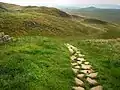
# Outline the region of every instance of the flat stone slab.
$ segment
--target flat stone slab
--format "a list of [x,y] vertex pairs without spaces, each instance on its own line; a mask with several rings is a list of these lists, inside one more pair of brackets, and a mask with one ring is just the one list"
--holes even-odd
[[94,73],[92,73],[88,75],[87,76],[91,78],[97,78],[98,72]]
[[85,65],[89,65],[89,62],[84,62]]
[[72,66],[77,66],[79,64],[77,63],[71,63]]
[[86,55],[78,54],[79,57],[84,57]]
[[103,87],[101,86],[97,86],[90,89],[91,90],[103,90]]
[[77,58],[78,61],[85,61],[85,59],[83,58]]
[[95,72],[91,69],[92,70],[80,70],[81,73],[88,74]]
[[73,55],[69,58],[73,61],[77,59],[76,56]]
[[73,87],[73,90],[86,90],[82,87]]
[[71,45],[70,47],[75,51],[77,52],[79,50],[77,48]]
[[77,78],[75,78],[75,82],[77,86],[84,86],[84,82],[81,80]]
[[86,74],[79,74],[76,76],[80,79],[83,79],[85,75]]
[[99,83],[97,81],[88,77],[87,80],[90,85],[97,85]]
[[75,51],[73,49],[69,48],[68,48],[71,55],[75,53]]
[[92,66],[90,65],[81,64],[81,68],[87,70],[88,68],[88,70],[92,68]]
[[77,62],[80,66],[82,63],[82,61],[77,61]]
[[80,69],[82,67],[78,66],[74,66],[75,69]]
[[78,73],[79,69],[76,69],[72,68],[73,71],[76,75]]

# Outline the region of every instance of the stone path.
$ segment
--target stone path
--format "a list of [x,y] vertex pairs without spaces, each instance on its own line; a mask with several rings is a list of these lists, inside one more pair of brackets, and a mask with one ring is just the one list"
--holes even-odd
[[68,49],[70,53],[71,65],[73,71],[75,75],[75,80],[74,78],[75,82],[75,86],[73,86],[73,90],[86,90],[86,87],[89,86],[90,90],[103,90],[103,87],[97,82],[97,78],[98,72],[95,72],[89,62],[84,59],[84,56],[86,55],[82,55],[79,50],[75,47],[69,44],[65,44]]

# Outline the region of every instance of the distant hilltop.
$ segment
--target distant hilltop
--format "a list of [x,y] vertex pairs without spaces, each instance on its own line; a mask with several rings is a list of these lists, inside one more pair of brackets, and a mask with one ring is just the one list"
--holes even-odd
[[110,4],[87,4],[89,5],[85,4],[81,4],[83,5],[72,5],[64,6],[60,5],[62,6],[56,6],[59,8],[65,8],[74,9],[87,8],[94,8],[107,9],[120,9],[120,5],[116,5],[112,4],[114,5]]

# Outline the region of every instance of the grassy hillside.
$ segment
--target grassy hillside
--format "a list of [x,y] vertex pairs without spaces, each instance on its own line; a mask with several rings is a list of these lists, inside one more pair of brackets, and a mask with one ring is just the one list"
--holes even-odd
[[115,23],[119,23],[120,25],[120,16],[119,18],[120,14],[120,11],[119,13],[120,9],[101,9],[93,7],[87,7],[89,8],[85,8],[79,9],[80,8],[76,9],[67,9],[63,8],[62,10],[70,13],[71,14],[80,15],[92,18],[96,18],[101,20],[105,20],[109,22]]
[[69,90],[73,87],[71,87],[73,84],[73,74],[71,69],[70,66],[69,54],[66,47],[65,47],[63,43],[61,43],[58,41],[53,39],[49,39],[45,37],[33,36],[35,37],[25,37],[19,38],[16,42],[3,45],[0,46],[0,90]]
[[[79,21],[75,19],[67,18],[57,17],[55,16],[42,13],[33,12],[23,13],[18,12],[14,13],[8,12],[3,12],[5,13],[0,13],[0,31],[4,31],[7,34],[9,34],[13,36],[31,35],[39,35],[50,36],[65,37],[69,36],[74,37],[74,36],[84,38],[88,37],[91,38],[116,38],[120,37],[120,27],[113,24],[108,23],[104,25],[105,24],[96,24],[96,26],[91,25],[94,23],[86,23],[86,21]],[[114,32],[115,34],[112,33]]]
[[0,7],[2,7],[10,11],[18,10],[22,9],[22,6],[13,4],[11,4],[0,2]]
[[85,58],[94,66],[95,70],[99,72],[98,80],[103,86],[104,90],[120,90],[120,71],[119,73],[120,65],[119,61],[120,55],[120,42],[118,38],[120,38],[120,26],[116,24],[108,22],[104,20],[90,18],[83,16],[71,15],[64,12],[60,10],[53,8],[30,6],[24,7],[17,5],[1,3],[0,14],[0,32],[4,32],[9,35],[18,38],[17,41],[9,43],[4,44],[0,44],[0,90],[71,90],[74,83],[74,77],[73,73],[71,69],[69,55],[67,48],[65,48],[64,43],[69,43],[79,48],[86,56]]

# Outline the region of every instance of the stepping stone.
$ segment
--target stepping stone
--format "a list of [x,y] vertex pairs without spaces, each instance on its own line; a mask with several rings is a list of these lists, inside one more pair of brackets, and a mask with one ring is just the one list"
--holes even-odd
[[69,48],[69,51],[72,56],[75,52],[73,49]]
[[72,68],[73,72],[76,74],[77,74],[79,70],[77,69]]
[[84,62],[85,65],[89,65],[89,62]]
[[94,73],[92,73],[88,75],[87,76],[91,78],[97,78],[98,72]]
[[79,64],[77,63],[71,63],[72,66],[77,66]]
[[76,47],[72,46],[71,47],[74,51],[78,51],[78,49]]
[[74,68],[76,69],[80,69],[80,66],[75,66]]
[[82,87],[73,87],[73,90],[86,90]]
[[74,55],[70,57],[72,61],[76,60],[77,59]]
[[82,61],[77,61],[77,62],[80,66],[82,63]]
[[91,69],[92,70],[80,70],[81,73],[88,74],[95,72]]
[[103,90],[103,87],[101,86],[97,86],[90,89],[91,90]]
[[79,57],[84,57],[86,55],[78,54]]
[[84,85],[83,81],[77,78],[75,78],[75,82],[77,86],[84,86]]
[[87,68],[88,70],[92,68],[92,66],[91,65],[87,65],[81,64],[81,68],[86,70]]
[[85,61],[85,59],[83,58],[77,58],[78,61]]
[[88,77],[87,80],[90,85],[95,85],[99,83],[95,80]]
[[80,54],[80,51],[77,51],[76,54]]
[[86,74],[79,74],[76,76],[80,79],[83,79],[85,75]]

